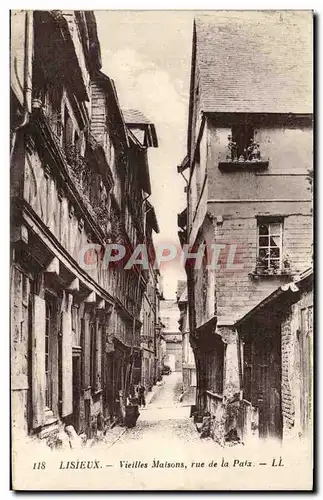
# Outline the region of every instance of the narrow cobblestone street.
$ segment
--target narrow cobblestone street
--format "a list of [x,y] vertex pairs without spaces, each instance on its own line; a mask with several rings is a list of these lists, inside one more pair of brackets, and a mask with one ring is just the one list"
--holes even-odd
[[167,443],[168,450],[171,442],[174,449],[192,442],[201,441],[193,423],[189,416],[190,414],[190,406],[182,405],[179,401],[182,386],[180,372],[175,372],[163,377],[163,385],[157,388],[156,394],[152,401],[144,408],[140,409],[140,415],[138,419],[136,427],[127,430],[125,434],[114,444],[114,451],[125,446],[127,447],[133,443],[144,450],[151,447],[151,443],[159,441],[163,449],[163,442]]
[[[145,409],[140,409],[140,414],[136,426],[131,429],[126,429],[114,443],[107,446],[106,461],[110,460],[111,470],[115,468],[124,469],[124,473],[127,477],[126,482],[128,486],[141,489],[140,482],[147,488],[147,476],[149,480],[149,487],[163,489],[170,479],[173,485],[176,476],[177,489],[187,488],[190,482],[192,462],[215,459],[220,450],[214,441],[209,438],[201,440],[194,424],[190,416],[190,406],[180,403],[180,398],[182,386],[182,372],[175,372],[163,377],[163,386],[157,387],[155,396]],[[92,449],[97,450],[103,446],[99,444]],[[196,468],[197,474],[202,473],[202,469]],[[196,485],[196,471],[193,483]]]

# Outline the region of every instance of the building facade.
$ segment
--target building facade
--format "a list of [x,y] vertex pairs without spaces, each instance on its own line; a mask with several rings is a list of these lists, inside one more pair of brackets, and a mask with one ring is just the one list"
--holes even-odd
[[[311,16],[307,13],[283,12],[227,12],[212,14],[196,19],[194,24],[188,132],[188,154],[177,170],[184,175],[188,171],[187,208],[179,215],[180,241],[194,251],[205,248],[201,261],[186,261],[187,276],[190,341],[194,351],[197,373],[197,408],[200,414],[209,410],[217,422],[215,439],[223,443],[235,433],[232,423],[241,394],[241,384],[235,323],[280,285],[288,282],[311,265],[312,253],[312,227],[311,196],[307,176],[312,167],[312,52]],[[290,34],[287,41],[285,36],[286,28]]]
[[160,327],[159,323],[160,305],[160,295],[158,279],[159,277],[159,271],[154,268],[155,258],[155,254],[152,236],[153,231],[157,233],[159,230],[155,212],[151,204],[147,200],[146,229],[146,242],[148,261],[148,279],[142,305],[142,319],[141,342],[141,383],[149,392],[158,380],[158,344],[160,341]]
[[170,367],[172,371],[182,371],[182,336],[180,331],[178,322],[179,312],[176,300],[168,299],[164,299],[161,303],[161,321],[163,325],[163,335],[166,345],[166,355],[164,360],[164,364]]
[[11,133],[11,349],[13,435],[36,435],[44,439],[54,436],[71,425],[77,433],[92,437],[100,430],[106,430],[115,420],[122,421],[129,387],[136,379],[136,360],[140,358],[141,306],[149,278],[139,266],[126,267],[125,262],[113,262],[110,244],[122,244],[128,258],[137,244],[145,242],[146,200],[151,191],[146,148],[158,146],[154,126],[146,122],[139,126],[142,142],[138,141],[132,122],[120,108],[114,82],[101,72],[100,48],[94,14],[90,11],[14,11],[11,15],[12,24]]
[[311,375],[313,368],[313,270],[309,269],[293,282],[281,286],[236,323],[241,364],[242,398],[240,404],[238,424],[240,435],[244,442],[259,437],[275,436],[286,442],[300,438],[312,438],[311,434],[313,411],[313,382]]

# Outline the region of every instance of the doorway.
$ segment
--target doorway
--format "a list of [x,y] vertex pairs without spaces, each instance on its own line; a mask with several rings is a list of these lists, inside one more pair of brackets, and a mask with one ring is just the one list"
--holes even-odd
[[259,437],[264,438],[276,438],[281,439],[283,426],[282,423],[281,397],[281,339],[280,328],[278,328],[268,336],[261,334],[261,342],[257,343],[257,348],[255,354],[255,360],[257,364],[257,371],[258,391],[257,400],[259,411]]

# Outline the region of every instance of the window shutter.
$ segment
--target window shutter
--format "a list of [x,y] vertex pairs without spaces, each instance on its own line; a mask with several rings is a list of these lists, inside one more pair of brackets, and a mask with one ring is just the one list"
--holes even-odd
[[61,313],[62,329],[62,417],[65,417],[69,415],[73,412],[73,381],[72,340],[72,332],[71,315],[70,311],[64,311]]
[[86,390],[90,387],[91,383],[90,377],[91,371],[90,373],[91,352],[90,335],[90,331],[88,319],[82,318],[81,322],[82,336],[82,351],[83,357],[82,361],[83,385],[83,389]]
[[32,417],[33,415],[32,422],[33,429],[43,425],[44,421],[45,399],[45,325],[46,307],[45,300],[36,295],[32,295],[33,310],[32,331]]
[[103,327],[102,323],[99,323],[97,328],[96,349],[96,380],[96,389],[101,391],[102,387],[102,337],[102,333]]

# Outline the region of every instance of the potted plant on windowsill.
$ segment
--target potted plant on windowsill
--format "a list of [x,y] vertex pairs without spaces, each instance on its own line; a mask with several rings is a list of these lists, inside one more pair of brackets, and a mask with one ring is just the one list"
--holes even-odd
[[267,253],[264,257],[259,257],[258,256],[255,271],[251,274],[255,275],[264,276],[270,276],[280,274],[279,263],[274,261],[268,263],[268,260],[265,258],[269,256],[268,255]]
[[290,258],[286,253],[282,259],[282,264],[280,268],[280,263],[275,261],[271,261],[268,266],[268,259],[267,261],[268,253],[265,256],[257,258],[256,266],[254,271],[249,275],[254,276],[273,276],[292,275],[300,271],[293,269]]
[[260,147],[259,143],[258,143],[252,139],[251,140],[249,146],[247,147],[245,151],[246,155],[246,160],[248,161],[255,162],[260,161],[261,158],[260,153]]
[[291,264],[289,256],[286,254],[284,254],[282,264],[283,262],[283,269],[286,273],[291,272]]
[[256,267],[254,273],[255,274],[261,274],[259,275],[265,274],[267,269],[268,269],[268,265],[266,260],[265,257],[258,257],[256,263]]
[[284,254],[283,256],[282,265],[282,273],[280,274],[290,275],[294,275],[300,272],[299,269],[294,268],[290,257],[288,254]]
[[232,136],[230,135],[228,135],[228,144],[227,148],[228,150],[227,154],[226,159],[230,161],[236,161],[238,160],[237,155],[237,144],[236,142],[232,140]]

